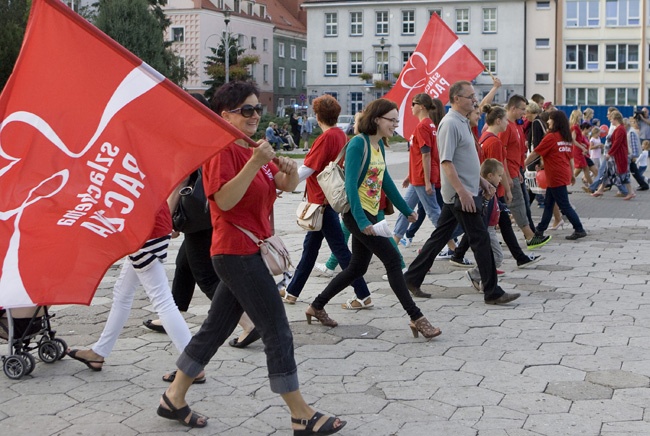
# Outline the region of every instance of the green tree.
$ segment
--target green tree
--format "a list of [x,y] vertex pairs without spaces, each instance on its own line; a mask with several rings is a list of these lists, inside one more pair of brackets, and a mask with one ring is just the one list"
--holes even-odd
[[97,4],[97,13],[94,24],[99,28],[152,67],[169,79],[180,86],[187,79],[188,71],[178,56],[171,51],[171,41],[164,41],[164,31],[172,23],[165,15],[162,8],[168,0],[100,0]]
[[31,2],[27,0],[0,0],[0,90],[3,89],[10,76],[19,53],[24,35],[26,24]]
[[210,98],[218,88],[225,83],[225,57],[226,47],[229,46],[229,80],[248,80],[252,78],[248,70],[249,65],[260,63],[257,55],[245,54],[245,49],[239,46],[238,39],[229,33],[221,37],[220,45],[216,48],[210,47],[212,55],[206,57],[205,70],[210,78],[203,83],[211,87],[205,93],[206,97]]

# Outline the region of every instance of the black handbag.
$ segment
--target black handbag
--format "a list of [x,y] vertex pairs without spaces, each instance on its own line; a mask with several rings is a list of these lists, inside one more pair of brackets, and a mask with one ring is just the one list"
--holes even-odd
[[180,197],[179,202],[172,216],[173,226],[174,230],[186,233],[193,233],[211,228],[212,227],[207,199],[204,192],[202,176],[202,172],[200,168],[191,174],[187,185],[179,190]]

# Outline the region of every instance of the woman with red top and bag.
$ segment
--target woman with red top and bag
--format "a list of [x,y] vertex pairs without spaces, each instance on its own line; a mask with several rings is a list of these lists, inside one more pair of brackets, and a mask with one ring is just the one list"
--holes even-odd
[[[177,361],[178,370],[175,379],[163,395],[158,410],[160,416],[178,421],[189,427],[206,427],[208,418],[192,412],[185,400],[186,393],[196,377],[234,330],[241,315],[245,311],[254,323],[264,342],[271,390],[280,394],[290,410],[294,435],[332,434],[342,429],[346,422],[317,413],[307,404],[300,393],[291,330],[275,283],[261,256],[258,245],[234,224],[251,232],[259,239],[267,239],[272,233],[270,219],[277,190],[292,191],[298,185],[298,175],[295,162],[285,157],[276,158],[273,148],[267,141],[260,141],[259,146],[252,149],[245,140],[236,140],[226,146],[203,166],[205,192],[209,201],[213,231],[211,250],[213,265],[221,280],[214,296],[206,319]],[[258,100],[259,90],[250,82],[233,81],[219,88],[212,98],[211,107],[219,115],[247,136],[255,135],[262,113],[262,107]]]
[[557,203],[560,210],[568,219],[575,229],[573,233],[565,238],[569,240],[574,240],[585,237],[587,235],[577,214],[569,202],[568,196],[567,185],[575,183],[573,160],[573,139],[566,115],[561,111],[552,111],[549,116],[548,125],[548,132],[537,147],[533,150],[526,160],[525,165],[532,163],[541,156],[543,160],[547,183],[545,205],[542,218],[537,227],[536,235],[542,237],[549,224],[553,214],[553,207]]

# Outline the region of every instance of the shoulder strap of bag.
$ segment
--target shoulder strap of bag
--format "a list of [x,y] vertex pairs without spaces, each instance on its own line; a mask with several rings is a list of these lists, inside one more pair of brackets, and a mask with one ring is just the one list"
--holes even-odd
[[361,136],[364,141],[364,150],[363,154],[362,163],[359,169],[359,173],[357,179],[357,183],[359,182],[358,181],[361,177],[366,160],[368,156],[368,149],[370,146],[369,142],[364,134],[360,134],[357,136]]
[[241,227],[235,224],[232,224],[232,225],[240,230],[250,238],[255,244],[259,246],[263,241],[262,241],[256,237],[253,233],[248,230]]

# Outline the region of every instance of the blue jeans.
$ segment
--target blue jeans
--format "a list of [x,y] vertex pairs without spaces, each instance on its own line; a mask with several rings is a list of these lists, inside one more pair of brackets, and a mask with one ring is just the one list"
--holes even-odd
[[407,229],[405,235],[406,238],[413,238],[421,226],[423,222],[426,217],[426,213],[424,207],[421,202],[418,202],[417,212],[418,214],[418,218],[415,222],[410,224]]
[[569,201],[567,187],[565,186],[562,186],[553,188],[547,187],[546,194],[545,206],[541,220],[537,227],[536,234],[542,236],[544,232],[547,228],[553,215],[553,209],[556,202],[561,212],[561,213],[567,217],[576,232],[584,232],[584,229],[578,215],[572,207]]
[[[302,291],[316,262],[323,239],[326,240],[333,254],[337,259],[342,268],[345,269],[350,262],[351,254],[349,250],[340,225],[338,215],[328,204],[324,210],[322,227],[320,231],[307,232],[304,240],[302,255],[292,279],[287,289],[288,294],[298,297]],[[352,283],[356,297],[363,300],[371,294],[362,276]]]
[[281,394],[296,391],[299,387],[296,363],[294,357],[293,339],[282,301],[278,293],[277,286],[258,252],[252,255],[218,255],[212,257],[213,266],[221,280],[213,298],[207,317],[176,362],[178,368],[190,377],[196,377],[215,354],[219,348],[231,335],[244,311],[248,314],[261,336],[264,345],[271,391]]
[[[440,207],[438,204],[434,187],[434,193],[431,195],[427,195],[425,186],[419,186],[409,185],[406,192],[405,191],[404,199],[409,207],[413,209],[419,201],[423,206],[426,214],[435,227],[436,226],[440,213]],[[393,233],[400,238],[407,232],[408,222],[407,217],[402,214],[400,214],[397,220]]]
[[[606,172],[608,163],[607,159],[603,158],[600,165],[597,176],[589,187],[590,192],[595,192],[599,188],[600,184],[605,183],[607,187],[608,181],[606,176]],[[622,185],[617,185],[617,187],[622,194],[627,195],[628,193],[627,188]]]

